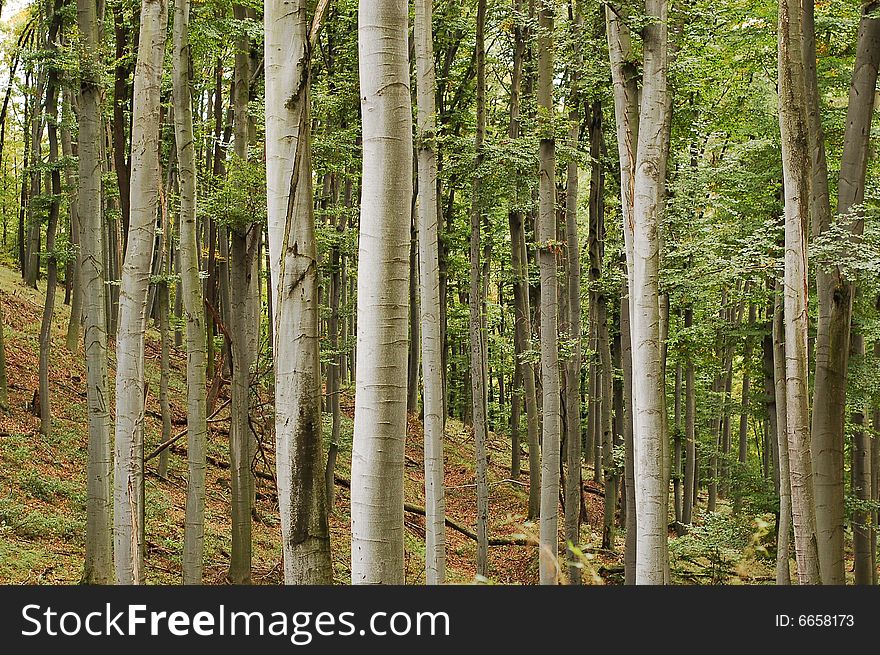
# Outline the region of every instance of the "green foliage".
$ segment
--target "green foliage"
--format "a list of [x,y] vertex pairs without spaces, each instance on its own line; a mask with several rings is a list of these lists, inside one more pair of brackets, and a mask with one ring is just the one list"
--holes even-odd
[[670,541],[669,548],[672,568],[679,575],[683,575],[690,570],[696,569],[698,576],[704,578],[711,584],[723,584],[728,580],[733,568],[743,558],[743,552],[752,541],[754,533],[749,519],[719,512],[709,512],[704,515],[702,523],[690,526],[686,535]]

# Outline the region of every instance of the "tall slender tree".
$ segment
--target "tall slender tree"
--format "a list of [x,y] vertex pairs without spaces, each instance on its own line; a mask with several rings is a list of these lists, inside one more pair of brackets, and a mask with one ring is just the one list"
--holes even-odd
[[205,314],[200,276],[196,216],[196,163],[195,159],[190,71],[191,55],[189,43],[190,0],[176,0],[173,24],[173,69],[172,73],[175,135],[180,192],[179,223],[180,244],[179,248],[182,304],[186,322],[187,440],[188,474],[183,562],[183,579],[185,584],[198,584],[202,582],[204,553],[204,523],[207,425],[206,420],[206,367]]
[[422,387],[424,414],[424,449],[426,516],[426,583],[443,584],[445,577],[446,548],[445,533],[445,498],[443,446],[444,440],[444,404],[442,370],[442,346],[440,338],[440,298],[437,183],[437,136],[435,100],[436,91],[432,29],[433,0],[415,0],[415,17],[414,28],[417,78],[417,112],[416,143],[418,150],[418,217]]
[[79,270],[83,296],[83,331],[86,371],[88,418],[88,446],[86,548],[83,582],[89,584],[110,584],[114,578],[112,539],[113,520],[111,495],[112,465],[107,363],[107,346],[103,235],[101,152],[101,69],[99,21],[103,19],[98,10],[104,4],[89,0],[77,0],[77,25],[80,36],[79,45],[80,78],[78,99],[79,119],[77,135],[78,169],[78,199],[80,226]]
[[663,379],[659,297],[659,271],[660,259],[658,234],[665,193],[665,159],[669,135],[666,121],[668,109],[667,66],[667,0],[647,0],[645,10],[651,21],[643,30],[643,78],[639,114],[639,134],[634,165],[632,224],[632,266],[629,270],[631,311],[630,324],[634,370],[640,373],[633,376],[635,478],[638,482],[636,489],[637,539],[636,584],[663,584],[668,576],[667,537],[668,476],[665,383]]
[[322,461],[321,402],[318,330],[318,274],[313,205],[311,145],[310,78],[307,1],[270,0],[266,3],[265,30],[267,185],[270,259],[272,267],[275,380],[276,473],[281,517],[284,576],[286,584],[328,584],[332,582],[329,530]]
[[786,406],[786,433],[789,450],[793,521],[798,579],[801,584],[816,584],[820,583],[817,544],[809,418],[807,333],[808,327],[807,236],[810,207],[810,161],[806,108],[805,69],[803,47],[803,12],[801,4],[793,0],[782,0],[779,4],[778,57],[779,92],[779,119],[781,135],[784,192],[785,196],[785,252],[784,299]]
[[486,0],[478,0],[476,22],[476,39],[475,52],[477,76],[476,87],[476,110],[475,155],[470,218],[470,272],[469,301],[470,373],[472,412],[475,446],[476,476],[477,538],[477,554],[476,569],[477,575],[488,576],[488,537],[487,424],[486,340],[488,336],[484,330],[484,300],[483,277],[480,262],[481,229],[484,207],[481,167],[484,159],[483,151],[486,129],[486,53],[485,45]]
[[408,320],[409,265],[399,253],[408,252],[410,237],[410,204],[412,188],[412,134],[407,35],[409,9],[405,0],[360,0],[358,14],[358,44],[363,143],[363,162],[357,298],[357,354],[351,502],[352,540],[352,582],[356,584],[403,583],[403,475],[406,422],[406,388]]
[[560,417],[560,376],[557,344],[558,304],[557,257],[559,248],[556,236],[555,177],[555,143],[552,126],[554,109],[553,92],[554,60],[553,45],[554,6],[550,0],[539,0],[538,65],[537,100],[540,119],[539,182],[539,205],[536,231],[540,271],[541,305],[541,361],[543,397],[541,503],[539,571],[541,584],[556,584],[558,579],[558,528],[561,424]]
[[134,89],[132,132],[131,218],[121,282],[117,341],[115,470],[114,475],[114,560],[118,584],[142,584],[144,580],[143,561],[143,447],[145,400],[144,369],[144,338],[147,314],[147,294],[149,288],[157,215],[160,168],[159,153],[161,84],[167,24],[167,4],[165,0],[143,0]]

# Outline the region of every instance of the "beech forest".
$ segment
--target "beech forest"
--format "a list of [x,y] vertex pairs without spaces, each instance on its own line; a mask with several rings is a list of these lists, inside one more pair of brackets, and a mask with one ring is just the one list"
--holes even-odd
[[880,1],[830,0],[2,0],[0,15],[0,584],[247,585],[878,585],[877,530],[880,489],[880,125],[877,121]]

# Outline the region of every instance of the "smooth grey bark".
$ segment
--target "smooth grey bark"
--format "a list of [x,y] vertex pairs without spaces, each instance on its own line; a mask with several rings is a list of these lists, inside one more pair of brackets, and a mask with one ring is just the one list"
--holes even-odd
[[[418,276],[418,261],[419,257],[418,246],[417,221],[416,215],[417,209],[418,180],[417,176],[414,180],[414,185],[411,212],[411,236],[409,258],[410,267],[409,308],[409,339],[407,393],[407,412],[413,413],[418,411],[419,394],[420,346],[420,322]],[[418,167],[414,164],[414,169]]]
[[[522,394],[526,412],[526,441],[529,451],[529,494],[528,519],[536,519],[541,511],[541,457],[538,433],[538,400],[535,382],[535,368],[531,360],[523,355],[532,348],[532,333],[531,312],[529,306],[529,276],[523,211],[517,207],[507,211],[507,220],[510,231],[510,267],[513,278],[514,338],[514,350],[522,381]],[[507,133],[511,140],[519,139],[522,130],[521,107],[521,85],[526,48],[525,27],[518,19],[514,24],[513,70],[511,74],[510,101],[510,122]],[[522,12],[522,0],[513,0],[513,9],[518,14]],[[518,395],[519,385],[514,384],[513,395]]]
[[673,433],[673,466],[672,470],[673,492],[673,512],[676,532],[680,537],[684,532],[682,517],[682,490],[683,474],[682,470],[683,458],[682,429],[682,415],[683,371],[681,364],[677,363],[675,368],[674,387],[674,410]]
[[[444,459],[443,454],[445,420],[442,369],[442,344],[441,340],[438,211],[437,158],[434,55],[432,32],[432,0],[415,0],[415,20],[414,27],[417,79],[417,136],[419,192],[418,205],[419,273],[423,405],[426,529],[426,584],[443,584],[445,580],[446,557]],[[519,453],[518,439],[514,439],[514,450]]]
[[352,536],[352,584],[398,584],[403,582],[403,491],[404,443],[406,428],[406,389],[409,265],[399,254],[408,250],[410,235],[410,205],[412,189],[412,120],[407,41],[408,9],[406,0],[361,0],[358,12],[359,70],[363,141],[362,197],[358,266],[357,311],[356,380],[351,502]]
[[267,188],[270,192],[269,239],[273,287],[276,424],[277,477],[282,526],[285,584],[332,584],[329,530],[324,481],[321,424],[321,377],[319,361],[317,248],[313,212],[311,143],[310,78],[307,3],[303,0],[288,2],[273,0],[266,4],[265,56],[267,85],[266,118],[267,138]]
[[[865,428],[865,413],[863,404],[857,404],[850,415],[853,426],[852,439],[852,487],[854,496],[864,504],[872,500],[871,477],[871,439]],[[854,513],[852,520],[854,572],[854,582],[858,585],[872,585],[876,567],[871,542],[872,526],[870,522],[871,514],[860,506]],[[851,336],[851,357],[861,360],[865,354],[865,344],[863,335],[853,329]]]
[[[621,186],[621,208],[625,255],[625,270],[628,279],[633,269],[633,233],[634,185],[636,156],[639,139],[640,105],[639,76],[628,27],[623,19],[609,6],[605,6],[606,31],[612,76]],[[625,584],[636,583],[637,524],[635,489],[635,438],[637,418],[634,392],[632,346],[630,323],[633,303],[633,294],[628,283],[623,291],[620,313],[624,370],[625,405],[628,409],[625,424],[625,447],[626,451],[625,472],[626,508]]]
[[[170,365],[170,338],[169,315],[170,295],[167,281],[163,281],[158,285],[156,301],[158,303],[157,310],[159,315],[158,324],[160,336],[160,388],[159,392],[160,410],[162,423],[160,443],[164,443],[172,437],[172,427],[169,391]],[[169,449],[165,448],[160,454],[157,469],[158,476],[167,480],[168,471]]]
[[25,284],[35,289],[40,275],[40,247],[42,222],[34,199],[42,193],[41,165],[41,153],[45,122],[41,111],[45,96],[47,71],[49,67],[41,66],[36,73],[36,80],[30,99],[31,107],[29,129],[30,127],[30,166],[28,174],[30,178],[26,208],[27,216],[27,235],[24,243],[25,253],[23,276]]
[[[232,545],[228,578],[234,584],[249,584],[251,579],[252,559],[252,499],[255,487],[252,465],[255,449],[249,418],[251,370],[256,359],[255,322],[253,295],[257,286],[256,266],[261,240],[261,228],[247,220],[230,226],[229,271],[229,294],[230,298],[229,327],[232,355],[229,449],[232,504]],[[234,153],[240,166],[247,166],[249,141],[248,126],[249,37],[243,33],[235,42],[233,98]],[[246,18],[246,10],[240,5],[233,5],[233,14],[238,21]]]
[[624,393],[624,444],[627,454],[624,471],[625,487],[625,504],[626,508],[625,525],[626,534],[624,560],[626,585],[634,585],[637,547],[637,524],[635,490],[636,485],[635,474],[635,459],[633,454],[634,434],[632,399],[632,379],[633,373],[629,313],[629,300],[627,295],[626,282],[621,291],[620,316],[621,352]]
[[472,200],[470,212],[469,291],[470,378],[473,428],[475,447],[477,547],[476,562],[476,575],[484,577],[488,575],[488,513],[487,413],[486,342],[488,337],[483,328],[484,295],[482,270],[480,264],[481,242],[481,228],[483,221],[483,204],[480,168],[484,157],[483,149],[486,129],[486,107],[485,42],[486,0],[478,0],[476,23],[476,48],[475,52],[477,76],[476,89],[476,118],[474,175],[472,181]]
[[[582,363],[581,328],[581,280],[580,249],[577,218],[578,202],[578,161],[571,157],[566,166],[564,225],[566,277],[564,289],[567,312],[567,336],[570,352],[563,364],[564,378],[565,423],[564,432],[566,471],[564,501],[564,530],[566,543],[570,545],[567,556],[569,562],[568,575],[570,584],[581,584],[581,567],[571,547],[578,547],[580,543],[581,496],[582,472],[580,375]],[[584,64],[580,45],[583,23],[580,2],[575,2],[571,33],[573,44],[573,63],[569,72],[569,95],[567,99],[569,128],[568,133],[568,146],[574,149],[578,147],[580,124],[580,67]],[[591,155],[601,147],[601,108],[599,116],[595,116],[591,128]],[[591,169],[600,179],[591,180],[591,200],[595,185],[601,194],[601,168],[597,163]],[[611,520],[613,524],[616,494],[609,495],[606,488],[606,531],[608,527],[607,506],[611,504]],[[610,404],[611,396],[602,400]],[[613,431],[609,430],[609,438],[613,440]]]
[[[880,501],[880,439],[875,436],[872,441],[871,466],[871,482],[872,500],[877,508]],[[877,550],[878,522],[880,512],[876,508],[872,516],[874,528],[871,532],[871,543],[872,555],[876,564],[878,556]],[[880,408],[873,406],[871,414],[871,428],[876,436],[880,432]],[[880,356],[880,342],[875,341],[873,347],[873,356],[876,360]],[[877,585],[878,575],[876,568],[873,574],[873,584]]]
[[[849,345],[854,286],[840,267],[820,266],[817,270],[817,291],[819,306],[815,352],[816,361],[811,434],[812,433],[817,536],[820,572],[822,584],[843,584],[845,580],[844,539],[844,432]],[[850,233],[861,236],[864,223],[860,216],[847,216],[864,198],[869,139],[880,55],[880,20],[868,16],[877,9],[877,2],[863,4],[856,46],[856,56],[849,94],[838,190],[837,215],[848,217]],[[828,189],[828,179],[815,69],[815,38],[813,24],[813,1],[804,3],[804,56],[807,72],[806,76],[809,140],[812,170],[810,203],[814,237],[830,229],[832,220]]]
[[540,307],[542,391],[543,418],[542,423],[542,457],[539,567],[541,584],[556,584],[559,576],[558,549],[559,482],[560,476],[560,377],[557,342],[558,328],[558,293],[555,191],[555,143],[551,126],[554,114],[553,91],[554,62],[553,43],[554,8],[549,0],[538,0],[539,8],[538,58],[537,71],[537,100],[540,120],[539,173],[539,206],[536,227],[536,238],[540,271],[541,302]]
[[777,525],[777,546],[776,585],[791,585],[790,560],[790,536],[792,524],[792,496],[787,425],[784,309],[781,282],[777,280],[772,325],[774,382],[778,448],[779,476],[779,497],[780,507]]
[[809,415],[808,376],[808,302],[807,233],[810,210],[810,186],[811,170],[806,105],[802,7],[796,0],[781,0],[779,5],[778,53],[779,107],[785,203],[785,253],[784,298],[786,405],[786,431],[789,450],[793,521],[798,578],[800,584],[816,584],[820,582],[818,560]]
[[[49,144],[48,164],[51,168],[49,188],[50,198],[45,242],[47,275],[45,299],[39,337],[39,363],[38,367],[40,412],[40,433],[46,436],[51,435],[52,425],[51,402],[49,383],[49,359],[51,347],[51,330],[56,298],[58,271],[58,258],[54,248],[60,213],[61,185],[61,173],[58,167],[59,155],[58,122],[58,104],[60,92],[58,71],[53,67],[49,67],[47,78],[45,111]],[[56,38],[62,26],[61,6],[60,1],[48,6],[50,24],[45,47],[54,55],[57,51]]]
[[183,579],[185,584],[201,584],[203,575],[204,539],[204,522],[207,430],[206,371],[207,349],[205,327],[205,312],[200,274],[196,211],[196,163],[194,145],[191,80],[189,75],[191,60],[188,37],[190,4],[189,0],[176,0],[173,37],[173,67],[172,71],[175,139],[180,195],[179,220],[179,255],[180,285],[177,296],[182,297],[181,308],[185,318],[187,401],[187,455],[188,471],[183,556]]
[[[754,339],[750,332],[754,329],[757,316],[757,306],[750,302],[749,306],[747,327],[748,333],[745,339],[743,354],[743,369],[741,387],[740,417],[738,435],[738,454],[737,461],[740,467],[741,474],[745,473],[746,469],[748,453],[748,442],[749,412],[751,388],[751,373],[750,369],[752,357],[754,350]],[[734,501],[733,509],[735,514],[741,511],[743,498],[738,486],[733,489]]]
[[601,398],[601,411],[602,467],[605,496],[604,501],[604,519],[602,537],[602,547],[614,550],[615,540],[615,514],[617,503],[618,476],[613,462],[613,447],[614,443],[612,417],[613,395],[613,368],[611,356],[606,297],[600,293],[598,305],[598,346],[600,362],[599,383]]
[[[816,274],[818,311],[815,347],[814,395],[810,430],[816,522],[816,530],[820,577],[823,584],[845,584],[844,549],[844,425],[852,298],[852,286],[843,279],[839,270],[826,271],[819,267]],[[804,0],[801,4],[802,46],[804,69],[805,105],[810,173],[809,207],[811,228],[814,238],[828,229],[832,221],[824,132],[821,121],[821,111],[816,66],[817,59],[813,0]]]
[[144,381],[144,336],[146,325],[147,296],[149,287],[158,204],[161,81],[167,21],[167,3],[163,0],[143,0],[137,62],[135,72],[131,144],[131,218],[120,287],[119,314],[117,330],[116,425],[114,480],[114,560],[118,584],[142,584],[144,580],[143,561],[143,449],[145,392]]
[[633,370],[640,373],[633,376],[635,476],[639,483],[636,489],[637,536],[636,584],[664,584],[668,565],[667,544],[668,466],[666,462],[667,441],[666,406],[662,364],[659,295],[659,249],[658,232],[665,194],[665,144],[669,137],[666,127],[667,99],[667,0],[647,0],[646,15],[657,19],[643,29],[644,70],[633,188],[633,252],[630,285],[632,311],[630,316],[633,359]]
[[77,0],[77,22],[80,38],[78,55],[80,64],[78,128],[77,136],[78,172],[78,197],[80,228],[79,272],[83,298],[83,332],[86,373],[88,420],[88,449],[85,558],[82,582],[86,584],[108,584],[113,582],[111,471],[112,464],[107,364],[107,346],[104,268],[101,157],[101,81],[99,23],[97,4],[94,0]]

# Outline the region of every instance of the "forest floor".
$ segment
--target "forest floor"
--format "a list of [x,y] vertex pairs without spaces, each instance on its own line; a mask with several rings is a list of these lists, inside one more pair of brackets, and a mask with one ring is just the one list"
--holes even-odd
[[[69,314],[61,287],[53,323],[50,370],[53,423],[50,437],[40,435],[38,418],[29,410],[38,384],[38,340],[44,293],[24,286],[17,273],[0,265],[0,292],[5,326],[9,408],[0,414],[0,584],[77,584],[83,569],[85,520],[87,445],[85,373],[81,347],[73,354],[64,345]],[[519,480],[510,480],[510,448],[508,435],[489,433],[490,538],[511,539],[525,544],[489,546],[489,584],[533,584],[537,582],[537,523],[527,521],[528,471],[523,471]],[[186,478],[185,438],[171,449],[167,479],[157,476],[157,458],[146,463],[146,579],[150,584],[174,584],[180,582]],[[228,447],[228,385],[222,388],[213,408],[218,411],[209,424],[205,560],[205,582],[211,584],[225,584],[231,546]],[[272,438],[267,413],[258,412],[252,419],[258,433],[265,430],[267,447],[257,456],[257,498],[253,531],[253,582],[260,585],[281,583],[280,527],[273,480]],[[472,431],[457,420],[448,420],[445,446],[446,516],[469,532],[475,531],[474,455]],[[350,476],[354,392],[349,389],[342,394],[342,425],[337,464],[336,498],[330,521],[335,582],[350,582],[350,494],[345,482]],[[584,582],[622,584],[623,530],[619,531],[613,552],[601,550],[602,510],[601,486],[588,479],[591,471],[585,470],[585,504],[590,521],[582,526]],[[162,440],[159,398],[159,333],[147,332],[146,371],[148,386],[145,451],[149,452]],[[410,415],[406,446],[405,488],[407,504],[424,507],[422,430],[419,418]],[[447,528],[447,581],[454,583],[475,582],[476,541],[459,531]],[[406,584],[424,583],[424,517],[410,510],[406,514]],[[170,390],[174,435],[185,429],[185,354],[172,348]],[[766,582],[772,573],[772,561],[754,556],[745,564],[741,561],[726,583]],[[677,582],[705,583],[706,560],[695,561],[676,574]],[[110,344],[110,390],[112,394],[115,355]],[[271,393],[264,384],[257,388],[257,397]],[[330,415],[325,413],[325,435],[330,433]]]

